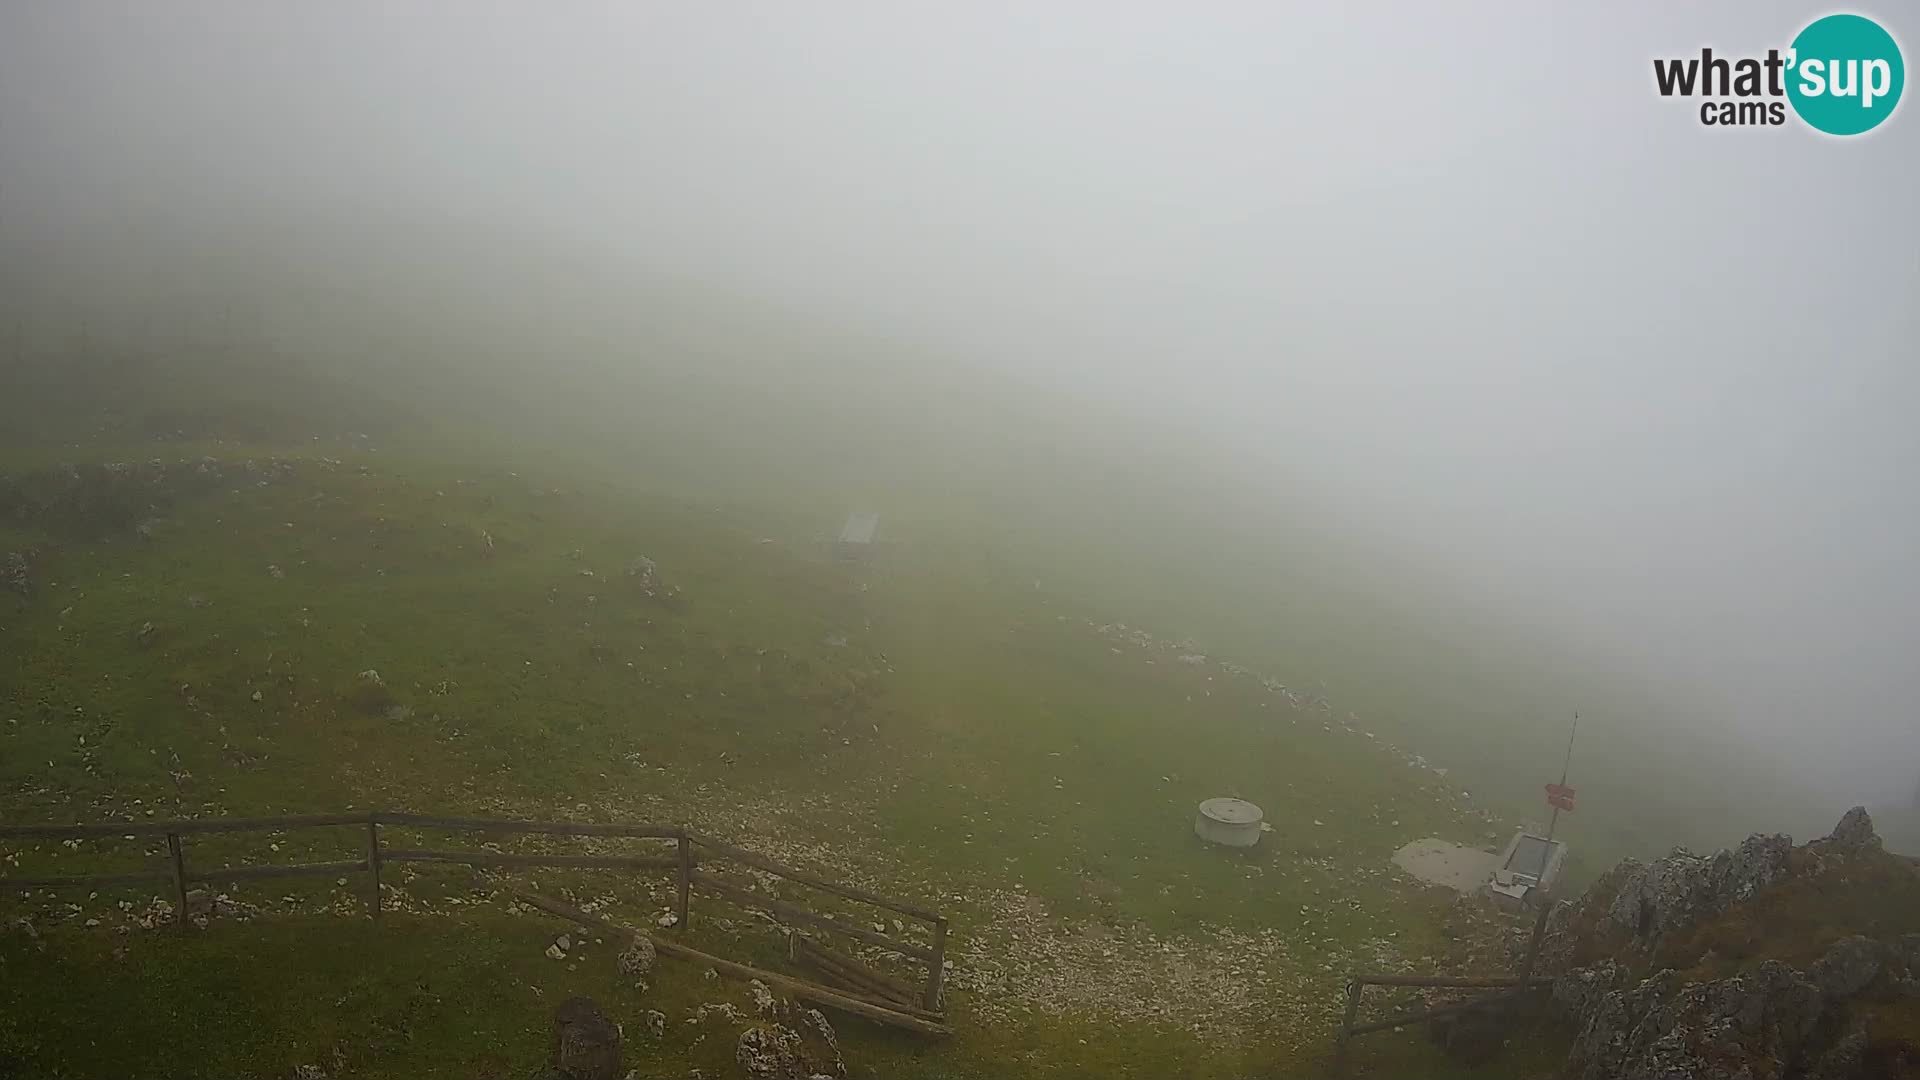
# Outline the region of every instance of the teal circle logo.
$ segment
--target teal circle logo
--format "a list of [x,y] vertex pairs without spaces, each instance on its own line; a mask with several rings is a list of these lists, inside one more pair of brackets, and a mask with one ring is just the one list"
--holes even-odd
[[1795,112],[1811,127],[1830,135],[1849,136],[1864,133],[1884,122],[1898,104],[1904,87],[1904,63],[1897,43],[1887,31],[1871,19],[1851,14],[1835,14],[1818,19],[1800,31],[1790,47],[1787,95]]

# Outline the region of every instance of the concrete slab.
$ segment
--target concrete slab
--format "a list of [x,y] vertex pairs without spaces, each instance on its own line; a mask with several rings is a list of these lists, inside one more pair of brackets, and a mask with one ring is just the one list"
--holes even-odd
[[1397,851],[1392,858],[1395,865],[1420,881],[1453,889],[1464,894],[1472,894],[1487,884],[1499,863],[1499,854],[1432,838],[1413,841]]

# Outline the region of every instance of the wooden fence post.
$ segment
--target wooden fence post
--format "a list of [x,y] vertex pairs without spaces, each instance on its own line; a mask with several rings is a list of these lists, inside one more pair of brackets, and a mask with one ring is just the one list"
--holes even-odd
[[1520,974],[1523,987],[1531,979],[1538,957],[1546,924],[1550,913],[1555,905],[1555,901],[1543,896]]
[[676,913],[679,926],[683,929],[689,924],[689,899],[692,871],[692,846],[689,834],[683,826],[677,840],[678,852],[678,869],[676,907]]
[[181,841],[178,834],[169,832],[166,837],[171,861],[176,897],[176,924],[184,929],[188,924],[188,902],[187,897],[188,887]]
[[940,1011],[945,979],[945,956],[948,931],[948,921],[944,916],[935,921],[932,955],[929,961],[929,973],[923,1005],[926,1010]]
[[1350,1033],[1357,1017],[1357,1011],[1362,984],[1357,980],[1347,982],[1345,993],[1346,997],[1342,1024],[1338,1034],[1332,1063],[1329,1074],[1334,1080],[1339,1080],[1344,1074]]
[[378,830],[378,814],[370,811],[367,824],[366,857],[370,880],[368,903],[372,917],[377,920],[380,916],[382,907],[381,886],[381,860]]

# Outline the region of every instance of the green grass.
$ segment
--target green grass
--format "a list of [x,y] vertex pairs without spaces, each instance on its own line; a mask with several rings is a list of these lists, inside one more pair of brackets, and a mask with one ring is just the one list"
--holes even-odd
[[[1438,933],[1449,906],[1386,870],[1387,854],[1415,836],[1478,839],[1488,825],[1458,792],[1320,712],[1294,709],[1249,681],[1098,635],[1091,610],[910,527],[869,565],[832,560],[822,539],[834,523],[789,513],[568,489],[510,471],[354,456],[268,482],[235,478],[160,508],[151,537],[15,532],[41,549],[38,595],[1,612],[0,810],[13,821],[401,808],[682,821],[951,911],[957,954],[1009,952],[1007,905],[1030,903],[1038,914],[1023,933],[1073,945],[1093,926],[1124,948],[1164,948],[1204,966],[1240,946],[1252,1001],[1231,1038],[1119,1014],[1098,997],[1008,1013],[963,985],[953,993],[957,1038],[937,1048],[854,1024],[845,1041],[861,1076],[1230,1075],[1308,1070],[1324,1050],[1342,974],[1396,959],[1426,964],[1455,946]],[[573,992],[610,993],[611,955],[563,971],[540,953],[553,929],[501,914],[495,902],[446,906],[475,880],[428,875],[407,886],[434,918],[397,915],[381,928],[315,910],[353,910],[352,885],[230,889],[268,917],[194,933],[115,933],[118,894],[41,912],[45,949],[15,933],[4,939],[10,986],[45,985],[46,965],[67,964],[58,991],[15,998],[1,1045],[30,1071],[111,1076],[130,1061],[120,1040],[79,1044],[82,1016],[120,1017],[183,1075],[272,1075],[340,1044],[355,1075],[462,1076],[529,1067],[544,1041],[542,1008]],[[1225,792],[1260,802],[1277,828],[1250,854],[1209,849],[1188,835],[1194,803]],[[192,859],[351,859],[354,840],[320,830],[281,837],[193,840]],[[151,845],[50,843],[12,848],[8,873],[85,872],[155,859]],[[722,991],[665,981],[627,1006],[681,1014]],[[715,939],[718,951],[781,962],[768,942],[743,929]],[[620,887],[637,923],[658,909],[658,883]],[[1105,979],[1094,954],[1091,970],[1043,972],[1054,989]],[[701,1068],[714,1045],[661,1048],[675,1064]],[[641,555],[660,568],[654,594],[623,569]],[[333,1007],[307,1011],[305,986],[340,995]],[[182,1020],[185,999],[206,1000],[218,1019]],[[386,685],[369,701],[357,673],[372,668]]]

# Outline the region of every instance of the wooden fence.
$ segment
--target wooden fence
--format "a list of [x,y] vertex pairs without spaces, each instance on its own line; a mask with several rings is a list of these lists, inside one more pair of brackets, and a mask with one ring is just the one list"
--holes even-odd
[[[919,992],[918,1014],[937,1014],[943,1004],[948,920],[939,912],[825,878],[677,825],[569,822],[442,816],[390,811],[343,814],[76,824],[0,826],[0,838],[109,839],[165,836],[168,863],[133,872],[39,877],[0,877],[0,888],[55,888],[158,884],[172,886],[176,922],[188,926],[190,885],[286,877],[367,874],[366,903],[374,918],[381,914],[381,874],[386,864],[411,862],[459,864],[476,867],[549,867],[575,869],[673,870],[676,884],[675,911],[680,928],[690,924],[690,898],[695,889],[771,913],[783,920],[819,927],[924,963],[928,972]],[[191,836],[345,826],[365,828],[362,857],[344,861],[193,868],[188,864],[185,840]],[[461,831],[672,840],[672,851],[646,855],[587,855],[395,848],[382,843],[381,827],[405,827]],[[830,894],[922,921],[931,927],[931,946],[919,945],[768,895],[745,883],[700,869],[702,852],[710,860],[729,861]]]
[[[1552,978],[1534,976],[1546,924],[1557,901],[1544,897],[1537,901],[1538,911],[1520,972],[1515,975],[1479,976],[1429,976],[1381,974],[1359,974],[1350,978],[1345,987],[1345,1006],[1329,1070],[1332,1080],[1344,1077],[1349,1044],[1352,1037],[1389,1030],[1481,1010],[1502,1008],[1531,992],[1551,987]],[[1488,992],[1463,1002],[1398,1015],[1365,1023],[1356,1022],[1363,991],[1367,986],[1472,989]]]

